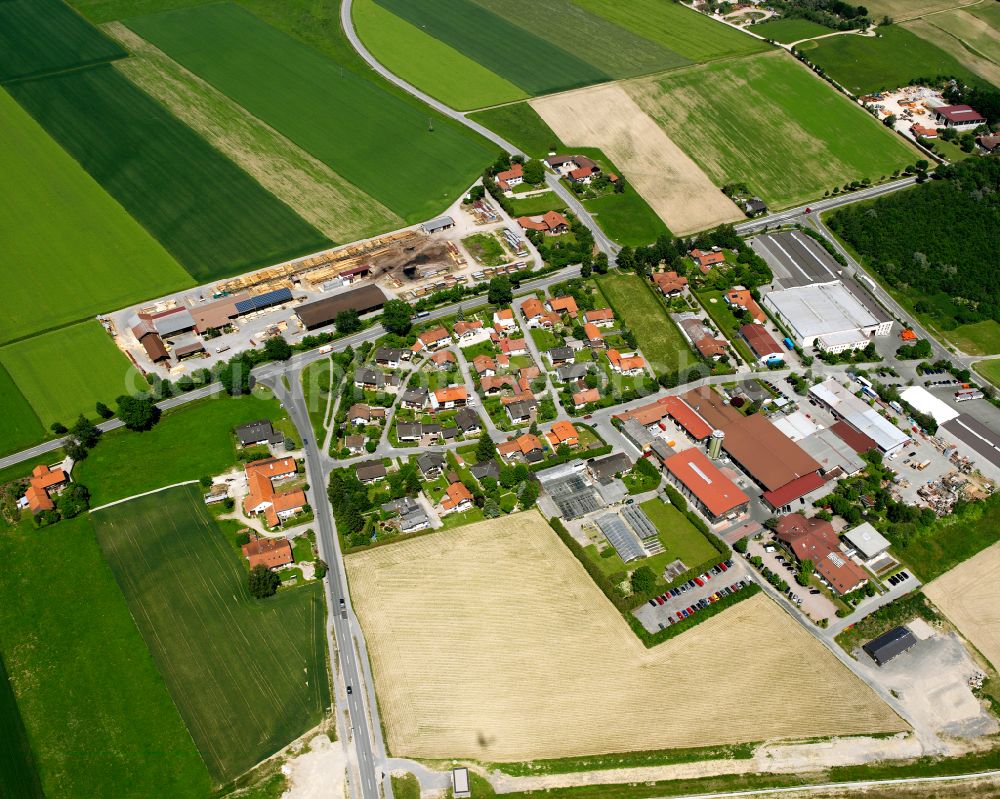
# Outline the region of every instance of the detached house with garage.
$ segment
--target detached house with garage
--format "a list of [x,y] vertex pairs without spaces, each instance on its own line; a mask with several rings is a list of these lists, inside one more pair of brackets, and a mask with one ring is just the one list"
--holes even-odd
[[243,505],[244,512],[249,516],[263,515],[268,525],[274,527],[303,510],[307,503],[305,494],[300,488],[278,493],[274,483],[287,480],[297,475],[296,463],[292,457],[270,458],[248,463],[245,467],[248,490],[248,495],[244,498]]

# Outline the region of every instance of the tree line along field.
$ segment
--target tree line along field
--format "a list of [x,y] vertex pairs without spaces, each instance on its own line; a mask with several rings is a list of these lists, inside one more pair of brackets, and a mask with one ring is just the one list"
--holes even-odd
[[0,83],[125,57],[126,53],[122,48],[91,26],[60,0],[4,0],[0,5]]
[[[751,598],[665,643],[647,650],[536,510],[507,520],[486,520],[445,534],[425,536],[345,557],[354,605],[365,631],[389,749],[396,755],[423,758],[470,758],[495,764],[678,747],[698,747],[769,739],[900,731],[906,725],[844,666],[765,596]],[[688,690],[693,674],[712,691]],[[502,585],[504,601],[491,601]],[[663,723],[666,717],[698,722]]]
[[698,164],[718,187],[730,182],[744,182],[773,209],[791,206],[809,200],[847,181],[867,178],[875,180],[915,160],[917,153],[861,109],[782,52],[696,66],[625,84],[634,101]]
[[495,154],[493,148],[475,134],[401,98],[259,20],[238,5],[223,3],[176,10],[125,21],[128,27],[280,133],[409,222],[428,218],[450,203],[468,185]]
[[401,218],[276,131],[263,123],[216,89],[185,69],[122,24],[114,21],[103,26],[104,31],[129,49],[132,56],[116,63],[115,68],[163,105],[308,222],[335,242],[351,242],[404,225]]
[[[5,577],[0,583],[0,646],[45,796],[72,799],[112,796],[139,799],[157,795],[189,799],[204,799],[210,791],[210,777],[142,640],[84,515],[38,531],[29,525],[0,534],[0,557],[5,565]],[[5,736],[3,749],[8,753],[12,739]]]
[[0,268],[4,281],[4,312],[0,317],[0,344],[94,316],[94,314],[194,284],[191,278],[162,247],[17,104],[6,91],[0,87],[0,173],[17,192],[0,192],[0,245],[5,253]]
[[330,241],[321,234],[112,67],[106,65],[9,86],[13,96],[83,167],[176,257],[200,283],[324,248]]
[[143,637],[175,703],[216,783],[228,782],[317,724],[330,700],[326,663],[325,610],[321,584],[315,583],[281,592],[265,601],[254,600],[247,590],[246,570],[239,555],[209,515],[197,486],[185,486],[138,498],[92,512],[90,517],[101,547]]

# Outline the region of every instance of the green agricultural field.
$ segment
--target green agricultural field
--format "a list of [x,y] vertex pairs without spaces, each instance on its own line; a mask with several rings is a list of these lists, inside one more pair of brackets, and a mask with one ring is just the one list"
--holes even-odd
[[636,336],[641,352],[657,374],[671,372],[695,362],[694,356],[689,349],[680,331],[666,313],[662,305],[645,280],[634,274],[616,273],[597,277],[597,284],[615,312],[616,317],[623,320]]
[[178,10],[127,21],[130,28],[348,180],[412,223],[438,213],[465,189],[495,155],[493,147],[464,128],[400,97],[274,29],[231,2]]
[[127,52],[90,25],[61,0],[4,0],[0,5],[0,83],[13,79],[20,79],[125,57]]
[[253,600],[247,589],[247,568],[207,510],[197,486],[167,490],[93,512],[90,517],[99,542],[153,658],[213,777],[220,783],[233,779],[319,723],[330,700],[326,658],[325,611],[321,584],[317,582],[284,591],[266,600]]
[[308,153],[256,118],[216,89],[188,71],[123,25],[117,22],[105,25],[103,30],[129,49],[131,57],[115,64],[115,68],[152,97],[162,103],[176,116],[319,231],[335,242],[351,242],[402,226],[402,219]]
[[769,45],[677,3],[660,0],[630,0],[626,3],[615,0],[574,0],[574,3],[640,36],[659,43],[693,62],[702,62],[769,50]]
[[0,785],[4,786],[4,796],[20,799],[43,799],[44,795],[27,735],[7,673],[2,657],[0,657],[0,740],[4,740],[4,746],[0,750]]
[[526,101],[484,110],[469,115],[470,119],[490,129],[530,156],[537,158],[545,157],[550,150],[560,150],[564,147],[558,137],[535,110]]
[[17,451],[46,438],[47,432],[33,409],[2,364],[0,362],[0,415],[3,419],[3,424],[0,428],[0,454]]
[[193,284],[190,277],[167,252],[110,197],[4,90],[0,89],[0,175],[18,191],[0,193],[0,271],[4,286],[4,312],[0,317],[0,343],[73,322]]
[[921,78],[933,79],[939,76],[954,76],[968,82],[975,82],[979,79],[950,54],[901,26],[893,25],[879,28],[879,36],[875,38],[855,36],[836,36],[804,44],[801,49],[806,57],[854,94],[861,95],[880,90],[899,88]]
[[602,197],[584,201],[585,206],[605,233],[619,244],[633,246],[649,245],[660,235],[670,235],[670,231],[665,224],[636,190],[629,185],[623,193],[612,193]]
[[528,97],[526,92],[453,48],[378,5],[375,0],[355,0],[352,6],[352,15],[359,37],[380,63],[448,106],[464,110],[513,101]]
[[[782,52],[682,69],[627,86],[634,99],[705,172],[717,186],[736,181],[745,183],[775,210],[811,200],[843,182],[868,178],[875,181],[914,160],[917,153],[855,104]],[[716,121],[710,126],[699,125],[696,120],[707,117]]]
[[93,418],[95,403],[100,400],[112,406],[118,396],[138,389],[145,383],[100,324],[95,321],[88,321],[47,333],[0,348],[0,361],[46,428],[57,421],[70,426],[81,412]]
[[984,378],[998,387],[1000,387],[1000,360],[985,360],[974,363],[974,370]]
[[491,0],[473,0],[477,5],[487,8],[520,28],[537,33],[566,51],[578,53],[590,63],[614,78],[618,79],[659,72],[689,64],[691,60],[657,42],[639,35],[587,9],[572,0],[505,0],[499,3]]
[[472,0],[375,0],[379,5],[477,62],[494,73],[516,85],[531,95],[567,90],[610,80],[612,76],[573,52],[562,48],[534,31],[520,27]]
[[10,86],[11,95],[116,199],[165,246],[200,283],[322,249],[330,241],[321,234],[112,67],[107,65]]
[[168,796],[180,799],[205,799],[211,788],[209,775],[146,648],[85,516],[38,530],[27,524],[14,532],[0,534],[0,557],[4,564],[4,578],[0,583],[0,645],[46,796],[73,799]]
[[905,24],[905,28],[932,44],[940,47],[952,55],[963,65],[995,86],[1000,84],[1000,8],[994,3],[983,6],[937,13]]
[[833,30],[822,25],[803,19],[790,18],[771,21],[752,26],[753,33],[781,43],[792,43],[802,40],[834,33]]
[[137,433],[121,429],[106,434],[85,461],[75,466],[74,477],[90,488],[93,507],[160,487],[219,473],[232,467],[236,461],[235,440],[231,430],[237,426],[265,418],[277,422],[285,413],[267,391],[259,391],[250,397],[230,398],[224,395],[194,402],[164,414],[160,422],[149,432]]

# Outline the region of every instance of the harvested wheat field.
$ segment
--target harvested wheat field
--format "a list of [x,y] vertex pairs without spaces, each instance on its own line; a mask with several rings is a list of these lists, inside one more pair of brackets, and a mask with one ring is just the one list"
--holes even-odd
[[1000,565],[1000,542],[993,545],[948,571],[925,586],[924,592],[958,628],[962,635],[968,639],[996,668],[1000,669],[1000,585],[996,578]]
[[898,731],[906,725],[844,666],[762,594],[745,601],[679,637],[647,651],[536,510],[359,553],[345,558],[353,599],[366,635],[389,746],[396,756],[514,761],[787,738]]
[[745,219],[744,215],[709,179],[699,166],[675,144],[657,124],[652,121],[619,84],[609,84],[529,101],[531,105],[564,143],[570,146],[597,146],[621,169],[632,185],[676,235],[685,235],[714,227],[721,223]]

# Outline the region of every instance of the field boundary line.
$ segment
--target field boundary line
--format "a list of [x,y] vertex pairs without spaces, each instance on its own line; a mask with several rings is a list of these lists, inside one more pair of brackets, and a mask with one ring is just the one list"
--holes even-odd
[[139,498],[164,491],[174,488],[198,483],[198,480],[190,480],[179,482],[127,497],[110,502],[95,508],[89,509],[91,513]]
[[843,788],[875,788],[896,785],[915,785],[923,783],[933,783],[956,782],[1000,777],[1000,769],[966,774],[937,776],[864,780],[832,783],[819,783],[804,785],[708,793],[677,795],[671,799],[727,799],[731,797],[743,797],[764,796],[809,791],[826,791]]

